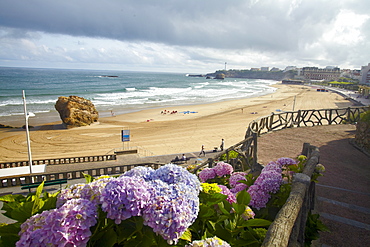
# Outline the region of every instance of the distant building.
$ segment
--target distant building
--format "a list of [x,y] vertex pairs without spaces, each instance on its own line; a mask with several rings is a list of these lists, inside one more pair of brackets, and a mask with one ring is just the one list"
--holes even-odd
[[330,81],[333,80],[337,80],[340,76],[341,73],[339,68],[327,69],[320,69],[316,67],[305,67],[303,68],[302,69],[302,75],[305,79],[316,80],[326,80]]
[[296,66],[287,66],[284,70],[284,72],[290,71],[291,70],[295,70],[296,68]]
[[279,71],[280,71],[280,69],[275,67],[273,67],[270,71],[274,72]]
[[249,70],[254,71],[260,71],[260,69],[258,68],[252,68]]
[[261,69],[259,70],[264,71],[269,71],[269,67],[261,67]]
[[341,73],[340,77],[344,77],[356,80],[359,80],[360,82],[361,78],[360,76],[361,70],[342,69],[341,72]]
[[370,63],[366,66],[362,66],[361,71],[361,79],[360,84],[362,84],[370,86]]

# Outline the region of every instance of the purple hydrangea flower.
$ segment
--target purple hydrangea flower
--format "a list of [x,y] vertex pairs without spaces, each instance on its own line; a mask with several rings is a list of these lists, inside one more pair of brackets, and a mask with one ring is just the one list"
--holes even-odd
[[260,189],[266,192],[267,193],[271,193],[269,192],[275,193],[279,190],[280,186],[281,185],[283,181],[281,173],[271,170],[267,170],[269,171],[262,171],[258,178],[256,180],[254,184],[255,184],[259,185]]
[[221,189],[221,191],[222,189],[221,194],[227,195],[228,196],[226,200],[231,204],[234,203],[236,203],[237,199],[236,201],[236,197],[226,186],[222,185],[218,185]]
[[214,169],[212,168],[204,168],[198,175],[198,176],[202,183],[206,182],[207,180],[212,179],[216,177],[216,173]]
[[108,178],[103,178],[92,181],[92,182],[85,185],[80,192],[81,196],[81,198],[87,199],[97,204],[100,204],[100,199],[101,195],[107,184],[112,178],[110,177]]
[[190,225],[196,220],[199,210],[199,200],[198,196],[199,192],[191,187],[184,183],[168,184],[160,180],[154,180],[149,183],[153,189],[152,191],[152,198],[148,206],[143,213],[144,224],[150,226],[154,232],[162,236],[169,244],[176,243],[181,236]]
[[277,172],[280,173],[282,172],[282,165],[279,164],[274,162],[271,162],[269,163],[264,167],[262,171],[265,171],[272,170]]
[[239,192],[244,190],[248,188],[248,186],[247,185],[242,183],[237,183],[235,187],[230,189],[230,190],[233,194],[237,194]]
[[61,207],[65,202],[71,199],[74,199],[81,198],[81,192],[85,185],[84,183],[80,183],[78,184],[74,184],[69,186],[68,188],[62,189],[58,195],[56,205],[57,208]]
[[215,167],[213,167],[217,176],[221,177],[227,175],[231,175],[233,171],[233,167],[229,164],[224,162],[218,162]]
[[35,215],[25,221],[21,226],[21,231],[19,232],[20,240],[16,243],[16,247],[25,246],[86,246],[87,243],[91,235],[90,227],[94,226],[97,221],[97,208],[95,204],[85,199],[70,199],[59,208],[46,211],[44,211],[40,214]]
[[153,173],[150,179],[154,180],[158,179],[169,184],[174,184],[183,183],[191,187],[199,192],[200,188],[200,182],[197,176],[196,175],[191,173],[184,168],[174,164],[167,164],[164,166],[162,166]]
[[247,173],[241,172],[234,172],[236,173],[232,173],[229,179],[229,183],[230,187],[234,188],[235,187],[237,186],[235,185],[242,184],[237,181],[244,180],[246,181],[245,175],[246,177]]
[[298,163],[293,159],[285,157],[281,157],[283,158],[279,158],[276,162],[278,164],[282,166],[295,165]]
[[141,216],[143,211],[148,205],[149,200],[151,195],[149,191],[150,189],[146,181],[142,178],[136,177],[120,176],[119,178],[113,179],[109,181],[103,191],[101,196],[102,210],[107,212],[107,217],[114,220],[116,224],[120,224],[122,220],[128,219],[133,216]]
[[141,166],[137,166],[139,167],[134,167],[134,168],[124,173],[123,176],[127,176],[131,177],[136,176],[144,178],[146,181],[150,180],[152,175],[155,171],[153,168],[149,167]]
[[266,205],[271,196],[270,195],[270,194],[260,188],[259,185],[251,185],[248,189],[247,191],[250,195],[251,196],[251,200],[249,204],[250,206],[255,208],[258,209],[266,207]]

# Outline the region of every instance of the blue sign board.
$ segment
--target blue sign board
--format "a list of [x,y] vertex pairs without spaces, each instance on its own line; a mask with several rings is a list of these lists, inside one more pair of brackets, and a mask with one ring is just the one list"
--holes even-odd
[[122,142],[130,141],[130,130],[122,130],[121,133],[122,138]]

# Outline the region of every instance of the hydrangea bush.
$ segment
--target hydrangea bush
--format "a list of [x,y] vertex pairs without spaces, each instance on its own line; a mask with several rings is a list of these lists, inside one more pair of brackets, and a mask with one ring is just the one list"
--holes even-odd
[[[268,227],[274,218],[274,212],[282,206],[290,192],[289,182],[291,174],[302,170],[305,157],[300,157],[298,161],[288,158],[281,158],[266,165],[259,176],[254,177],[244,172],[234,172],[232,165],[220,161],[212,168],[204,168],[197,176],[186,169],[171,163],[155,170],[149,167],[137,167],[119,176],[112,177],[104,176],[96,178],[86,175],[87,183],[71,185],[55,194],[42,193],[42,183],[36,192],[25,197],[21,195],[8,195],[0,198],[4,203],[5,215],[16,220],[17,223],[0,225],[0,246],[37,246],[203,246],[257,246],[261,244]],[[322,167],[318,166],[317,171],[323,171]]]

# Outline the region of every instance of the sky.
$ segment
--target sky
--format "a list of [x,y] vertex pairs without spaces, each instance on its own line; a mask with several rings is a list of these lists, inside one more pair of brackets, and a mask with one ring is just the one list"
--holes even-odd
[[370,62],[370,5],[368,0],[191,0],[53,0],[0,0],[0,66],[16,67],[117,70],[126,71],[182,72],[189,73],[207,73],[226,68],[227,69],[245,69],[265,67],[284,69],[287,65],[300,67],[311,66],[322,68],[329,66],[351,69],[359,69]]

